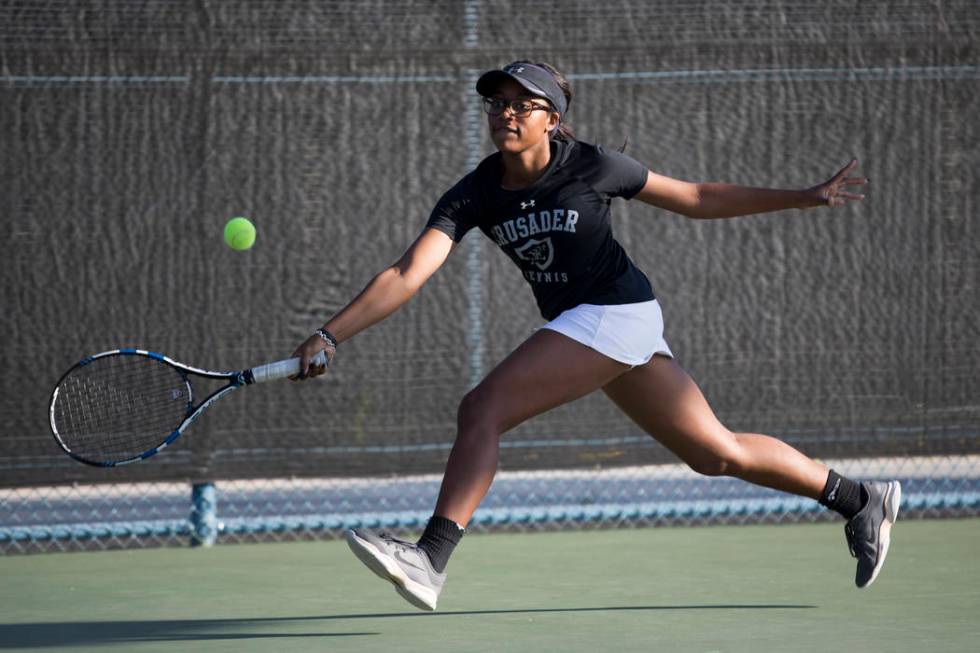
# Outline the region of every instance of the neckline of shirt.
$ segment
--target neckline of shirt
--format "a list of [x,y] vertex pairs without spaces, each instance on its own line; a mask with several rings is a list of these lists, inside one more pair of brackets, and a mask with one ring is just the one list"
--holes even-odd
[[501,185],[502,172],[502,157],[498,154],[496,177],[493,183],[499,191],[506,194],[517,194],[526,193],[535,189],[541,185],[552,173],[557,167],[560,159],[564,158],[565,148],[569,145],[563,141],[557,140],[551,140],[551,157],[544,171],[540,177],[532,183],[522,188],[516,189],[510,189],[506,188]]

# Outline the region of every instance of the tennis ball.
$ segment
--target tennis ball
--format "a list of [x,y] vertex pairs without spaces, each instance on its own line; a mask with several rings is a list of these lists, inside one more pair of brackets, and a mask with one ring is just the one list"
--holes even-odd
[[243,217],[235,217],[227,222],[224,229],[224,238],[227,245],[237,251],[243,251],[252,247],[256,238],[256,230],[253,224],[247,219]]

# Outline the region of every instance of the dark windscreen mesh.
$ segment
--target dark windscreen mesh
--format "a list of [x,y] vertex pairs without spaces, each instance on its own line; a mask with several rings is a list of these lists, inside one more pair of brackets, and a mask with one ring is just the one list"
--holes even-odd
[[[145,347],[204,368],[236,369],[282,358],[412,242],[438,197],[490,149],[472,87],[474,73],[523,57],[551,62],[570,77],[575,94],[568,119],[580,138],[617,148],[628,136],[628,153],[658,172],[679,178],[784,187],[816,184],[856,155],[872,184],[865,204],[835,211],[794,212],[732,221],[694,222],[635,202],[614,204],[614,233],[649,277],[665,309],[667,340],[729,428],[780,435],[813,455],[828,457],[977,452],[980,419],[977,185],[977,49],[980,21],[974,2],[757,3],[537,2],[112,2],[19,3],[0,8],[2,174],[4,361],[0,477],[6,485],[104,480],[440,472],[454,434],[456,407],[476,369],[487,371],[541,322],[521,276],[492,244],[473,233],[405,309],[344,345],[329,376],[312,384],[279,383],[246,390],[218,403],[167,452],[126,470],[89,470],[61,455],[46,427],[48,393],[62,371],[84,355],[121,346]],[[507,435],[500,459],[504,469],[597,466],[673,461],[598,394],[538,418]],[[221,244],[222,224],[235,215],[246,215],[258,226],[258,244],[244,254]]]

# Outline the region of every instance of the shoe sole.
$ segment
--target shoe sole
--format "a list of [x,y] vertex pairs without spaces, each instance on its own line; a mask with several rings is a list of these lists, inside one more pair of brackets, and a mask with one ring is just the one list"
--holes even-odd
[[371,543],[357,536],[352,529],[346,532],[347,543],[357,558],[379,577],[392,583],[399,595],[417,608],[428,611],[435,611],[438,595],[431,589],[408,578],[404,571],[387,556]]
[[879,528],[877,562],[867,583],[860,588],[866,588],[874,582],[883,565],[889,549],[891,527],[897,518],[901,502],[901,484],[897,481],[891,481],[888,485],[884,500],[885,516]]

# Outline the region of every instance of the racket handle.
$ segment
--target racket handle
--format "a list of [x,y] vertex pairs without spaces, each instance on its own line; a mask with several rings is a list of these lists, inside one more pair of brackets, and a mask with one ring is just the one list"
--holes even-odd
[[[259,366],[251,369],[251,373],[254,383],[258,383],[285,378],[299,373],[300,370],[301,358],[292,358]],[[324,351],[320,351],[310,362],[319,365],[327,365],[326,355]]]

